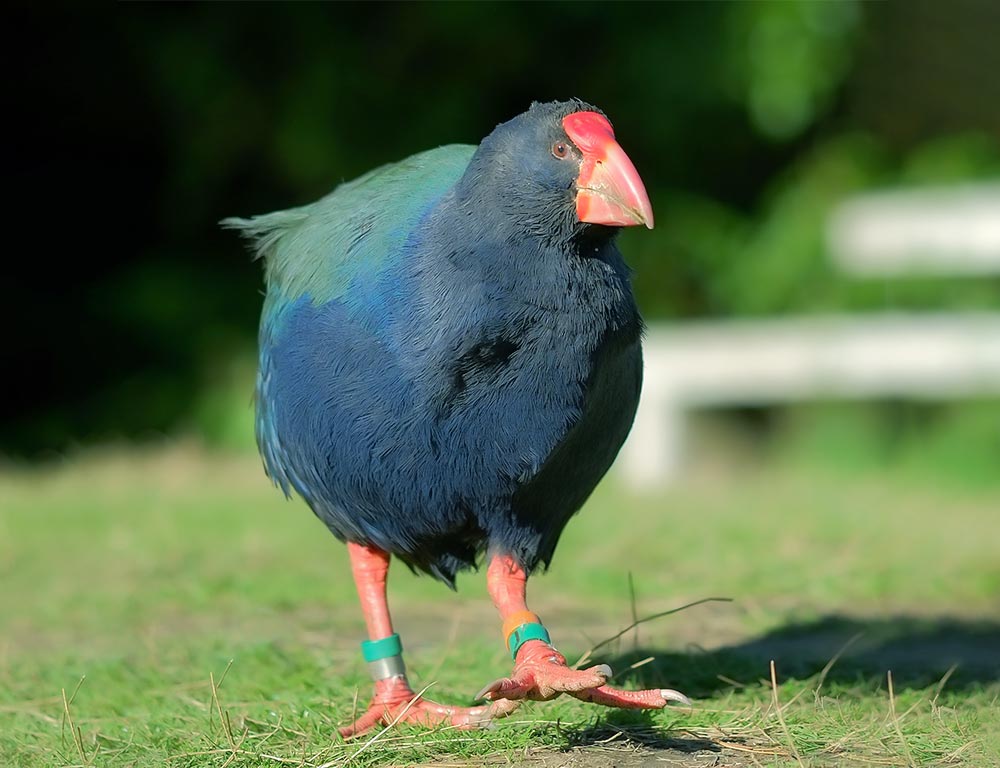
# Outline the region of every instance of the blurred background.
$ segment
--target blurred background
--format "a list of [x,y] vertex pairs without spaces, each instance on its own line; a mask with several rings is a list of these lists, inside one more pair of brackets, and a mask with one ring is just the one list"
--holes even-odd
[[[911,470],[963,484],[1000,484],[1000,410],[996,337],[1000,293],[1000,48],[1000,6],[987,0],[951,2],[852,2],[492,4],[119,5],[102,9],[24,5],[14,11],[13,108],[7,262],[6,396],[0,402],[0,454],[11,463],[51,461],[94,445],[191,437],[212,449],[253,452],[251,395],[262,273],[237,238],[216,225],[225,216],[254,214],[306,203],[372,167],[439,144],[476,141],[534,101],[578,96],[604,108],[648,187],[658,218],[654,232],[624,232],[621,239],[650,331],[649,391],[658,393],[643,422],[652,424],[622,459],[635,483],[661,482],[699,455],[713,460],[809,462],[852,471]],[[656,386],[680,371],[689,375],[684,393]],[[732,384],[706,398],[691,394],[720,379]],[[693,346],[711,349],[711,360],[678,356]],[[753,373],[738,354],[752,348]],[[937,339],[923,356],[924,337]]]

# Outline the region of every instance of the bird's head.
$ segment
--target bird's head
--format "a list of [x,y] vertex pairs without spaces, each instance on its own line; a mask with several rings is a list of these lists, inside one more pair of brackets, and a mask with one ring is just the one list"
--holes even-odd
[[593,236],[612,236],[618,227],[641,225],[653,228],[653,211],[642,181],[632,162],[617,142],[610,121],[599,109],[577,100],[566,102],[534,103],[528,111],[497,127],[481,144],[463,181],[488,193],[478,195],[480,202],[497,206],[525,232],[547,235],[576,235],[587,231]]

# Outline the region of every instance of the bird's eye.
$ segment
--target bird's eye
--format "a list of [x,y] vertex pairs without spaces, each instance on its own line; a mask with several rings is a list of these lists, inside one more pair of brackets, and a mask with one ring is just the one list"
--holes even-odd
[[565,159],[569,154],[569,149],[566,143],[562,142],[556,142],[552,147],[552,155],[558,159]]

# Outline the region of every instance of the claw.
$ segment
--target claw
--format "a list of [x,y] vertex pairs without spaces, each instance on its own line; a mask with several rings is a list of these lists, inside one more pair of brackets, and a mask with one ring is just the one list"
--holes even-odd
[[512,682],[509,678],[499,678],[487,684],[474,696],[474,700],[489,700],[487,694],[501,689],[505,683]]
[[679,703],[689,707],[693,707],[693,704],[689,698],[683,694],[673,689],[661,689],[660,694],[667,702],[671,701]]

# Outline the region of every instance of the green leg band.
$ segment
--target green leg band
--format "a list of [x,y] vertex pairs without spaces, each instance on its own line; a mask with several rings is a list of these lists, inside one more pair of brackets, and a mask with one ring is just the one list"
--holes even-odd
[[394,634],[378,640],[370,640],[362,642],[361,646],[364,659],[367,662],[373,662],[387,657],[401,655],[403,648],[398,634]]
[[524,643],[530,640],[540,640],[546,643],[551,644],[550,636],[543,625],[536,623],[525,623],[516,628],[508,637],[507,642],[512,658],[516,660],[517,652]]

